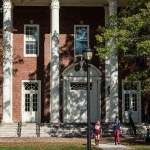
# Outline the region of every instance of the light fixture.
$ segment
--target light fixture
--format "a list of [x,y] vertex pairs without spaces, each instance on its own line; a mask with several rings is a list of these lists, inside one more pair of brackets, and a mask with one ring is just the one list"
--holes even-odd
[[91,61],[91,60],[93,56],[93,50],[89,48],[88,48],[84,50],[83,51],[83,56],[86,62],[87,61]]
[[30,23],[31,24],[33,24],[33,20],[31,18]]
[[24,5],[24,0],[21,0],[21,5]]
[[82,20],[80,20],[80,25],[83,25],[84,21]]

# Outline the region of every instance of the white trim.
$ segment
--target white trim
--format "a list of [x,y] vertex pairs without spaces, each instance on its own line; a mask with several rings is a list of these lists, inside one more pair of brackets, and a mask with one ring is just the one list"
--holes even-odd
[[[38,57],[39,55],[39,41],[40,43],[39,38],[39,25],[37,24],[24,24],[24,57]],[[38,45],[37,48],[38,46],[37,50],[37,54],[26,54],[26,33],[25,35],[26,31],[25,33],[26,29],[27,26],[30,27],[34,26],[37,27],[37,33],[38,35],[37,36],[38,40],[37,38],[38,42]]]
[[20,91],[22,91],[21,100],[21,121],[23,121],[23,117],[22,119],[23,115],[23,107],[24,103],[23,105],[24,100],[23,102],[24,98],[23,95],[24,97],[24,82],[26,82],[35,83],[33,82],[38,83],[38,87],[39,97],[39,106],[38,110],[39,116],[38,114],[39,118],[38,119],[40,124],[41,120],[41,80],[22,80],[21,85],[22,90]]
[[[74,63],[70,65],[62,72],[62,76],[66,76],[66,74],[69,70],[70,69],[73,67],[74,67],[80,63]],[[100,79],[102,74],[99,69],[97,69],[94,65],[90,64],[91,69],[89,70],[93,70],[92,69],[96,71],[100,76]],[[75,76],[73,73],[72,76]],[[84,71],[85,73],[87,72],[85,71]],[[76,75],[77,75],[77,74],[76,73]],[[90,74],[90,76],[91,76],[91,75]]]

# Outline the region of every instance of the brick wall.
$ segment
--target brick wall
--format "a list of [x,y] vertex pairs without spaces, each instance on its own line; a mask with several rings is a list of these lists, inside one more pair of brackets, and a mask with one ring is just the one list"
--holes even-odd
[[[17,122],[21,120],[21,95],[22,93],[21,88],[22,80],[41,80],[41,103],[42,111],[41,109],[42,117],[42,122],[49,121],[49,90],[49,85],[50,81],[49,80],[50,52],[50,12],[49,7],[14,7],[13,18],[14,18],[14,22],[13,24],[15,29],[17,29],[18,30],[14,33],[13,40],[13,57],[14,61],[13,66],[13,119],[16,123]],[[29,24],[31,19],[32,19],[34,24],[38,24],[40,29],[39,30],[40,34],[39,41],[40,41],[39,46],[39,57],[24,57],[23,52],[24,54],[24,24]]]
[[[61,72],[68,67],[71,63],[79,61],[80,59],[75,58],[74,55],[74,25],[78,25],[80,24],[80,20],[83,20],[83,24],[89,25],[89,31],[90,47],[94,50],[95,50],[94,47],[96,44],[95,36],[97,32],[96,31],[99,25],[104,25],[104,11],[103,7],[60,7],[60,70]],[[104,61],[99,59],[100,58],[95,55],[94,54],[94,59],[92,60],[92,64],[94,65],[103,73],[102,78],[102,82],[101,86],[104,87]],[[60,95],[60,108],[61,122],[63,117],[62,115],[63,107],[62,96],[63,98],[62,91],[62,80],[59,81],[61,81],[60,90],[61,88]],[[101,105],[102,103],[102,111],[103,115],[105,111],[104,94],[104,88],[102,88],[100,92],[101,92],[102,96],[101,98],[102,100]],[[60,79],[62,79],[61,77],[60,75]]]

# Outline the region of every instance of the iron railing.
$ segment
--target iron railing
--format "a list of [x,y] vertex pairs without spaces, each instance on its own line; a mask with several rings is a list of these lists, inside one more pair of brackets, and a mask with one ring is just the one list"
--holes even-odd
[[22,123],[20,121],[17,126],[17,136],[20,137],[21,137],[21,131]]
[[133,133],[136,137],[136,127],[132,117],[130,113],[129,116],[129,118],[130,124],[133,130]]
[[36,133],[37,137],[40,137],[40,123],[36,123]]

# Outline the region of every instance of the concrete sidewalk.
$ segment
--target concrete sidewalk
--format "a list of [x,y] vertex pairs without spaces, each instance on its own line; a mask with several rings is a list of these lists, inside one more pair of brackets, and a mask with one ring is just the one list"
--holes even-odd
[[100,144],[98,147],[102,148],[104,150],[134,150],[126,146],[122,145],[115,145],[111,143],[106,143],[108,144]]
[[[114,137],[103,137],[105,138],[101,138],[101,143],[96,147],[99,147],[103,149],[104,150],[135,150],[133,149],[121,144],[119,145],[115,145],[114,141]],[[126,140],[127,139],[122,137],[121,140],[122,141]],[[94,140],[91,141],[93,141],[92,144],[95,145]]]

